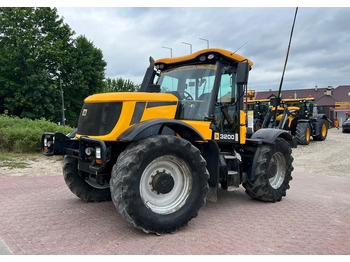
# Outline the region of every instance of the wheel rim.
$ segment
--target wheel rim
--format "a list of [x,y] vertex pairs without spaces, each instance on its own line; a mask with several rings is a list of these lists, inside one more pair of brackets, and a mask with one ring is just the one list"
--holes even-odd
[[322,136],[325,137],[327,132],[327,128],[325,124],[323,124],[322,129]]
[[144,204],[155,213],[162,214],[169,214],[177,211],[186,203],[187,199],[191,192],[193,182],[190,169],[188,165],[184,160],[172,155],[165,155],[157,158],[150,163],[145,169],[141,176],[139,189],[141,198]]
[[310,128],[308,127],[306,131],[306,141],[309,141],[310,139]]
[[280,152],[276,152],[272,157],[269,163],[268,170],[268,174],[269,182],[272,188],[277,189],[281,186],[285,178],[286,172],[286,163],[284,155]]
[[90,175],[84,178],[86,183],[90,185],[92,187],[98,189],[105,189],[110,188],[110,187],[109,183],[102,180],[95,176],[90,174]]

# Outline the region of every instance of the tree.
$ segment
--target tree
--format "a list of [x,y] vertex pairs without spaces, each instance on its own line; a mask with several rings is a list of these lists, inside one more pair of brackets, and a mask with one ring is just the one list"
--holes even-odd
[[35,118],[39,118],[44,117],[51,120],[56,120],[61,113],[56,109],[59,108],[60,94],[54,79],[57,74],[57,69],[59,64],[63,65],[70,52],[73,32],[63,20],[58,17],[56,9],[46,8],[0,8],[0,88],[0,112],[8,110],[9,114],[22,117]]
[[110,78],[106,78],[105,83],[105,87],[104,92],[131,92],[138,91],[140,86],[135,84],[130,80],[129,79],[125,80],[121,78],[112,79]]
[[9,114],[34,119],[43,117],[49,120],[57,122],[62,120],[61,87],[64,93],[67,123],[72,125],[76,124],[83,101],[87,96],[103,90],[105,86],[103,81],[106,63],[103,59],[102,51],[94,47],[93,43],[88,41],[83,35],[73,39],[74,32],[57,14],[57,8],[0,8],[0,114],[6,110]]
[[105,86],[104,83],[106,62],[103,59],[102,51],[94,46],[92,42],[88,41],[85,36],[80,36],[73,42],[74,50],[72,56],[74,57],[70,67],[70,79],[66,79],[66,83],[64,82],[65,87],[66,109],[67,107],[66,117],[70,122],[76,124],[84,99],[88,96],[93,94],[102,92]]

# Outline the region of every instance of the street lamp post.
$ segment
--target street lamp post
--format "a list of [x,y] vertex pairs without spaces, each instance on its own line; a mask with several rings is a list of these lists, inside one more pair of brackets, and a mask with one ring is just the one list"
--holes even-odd
[[172,58],[172,48],[168,47],[161,47],[163,48],[171,50],[170,51],[170,52]]
[[182,43],[190,46],[190,54],[192,54],[192,44],[186,42],[182,42]]
[[60,83],[61,96],[62,102],[62,123],[64,127],[65,125],[65,114],[64,110],[65,112],[64,103],[64,93],[62,87],[62,79],[59,79]]
[[207,42],[207,47],[209,50],[209,40],[203,38],[199,38],[199,39]]

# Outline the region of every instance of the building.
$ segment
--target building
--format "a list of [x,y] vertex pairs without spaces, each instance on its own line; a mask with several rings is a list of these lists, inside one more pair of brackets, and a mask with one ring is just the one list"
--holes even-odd
[[[317,108],[317,112],[326,114],[329,119],[333,122],[337,120],[340,126],[345,121],[346,117],[346,112],[350,112],[350,85],[343,85],[336,88],[329,86],[325,88],[319,88],[316,86],[312,89],[303,89],[285,90],[281,91],[281,98],[284,99],[295,98],[293,99],[313,97],[315,99],[314,104]],[[274,91],[270,90],[270,91],[259,92],[255,92],[254,99],[269,99],[278,96],[278,91]]]

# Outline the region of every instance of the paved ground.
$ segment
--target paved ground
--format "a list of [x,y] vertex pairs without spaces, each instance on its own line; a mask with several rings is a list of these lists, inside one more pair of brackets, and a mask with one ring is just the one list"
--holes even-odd
[[[291,188],[284,199],[277,203],[264,203],[253,200],[245,194],[243,189],[232,192],[219,191],[218,202],[209,202],[199,211],[199,216],[191,221],[187,227],[174,234],[159,236],[146,234],[128,225],[119,215],[111,202],[101,203],[84,203],[69,191],[61,175],[31,176],[0,176],[0,254],[30,255],[41,254],[188,254],[256,254],[263,255],[288,254],[350,255],[350,176],[343,169],[335,173],[330,170],[323,172],[308,170],[307,162],[301,162],[296,159]],[[310,150],[310,160],[314,154],[310,148],[300,147],[296,150]],[[322,142],[315,142],[306,147],[320,147]],[[348,152],[348,145],[338,159],[344,158]],[[305,151],[299,156],[296,152],[296,158],[305,157]],[[332,134],[327,140],[332,144]],[[343,143],[350,143],[347,136]],[[330,146],[323,152],[330,152]],[[345,166],[350,166],[348,161]]]
[[19,255],[32,254],[330,254],[350,254],[350,197],[348,193],[350,186],[350,178],[310,175],[306,175],[296,171],[286,198],[282,202],[271,204],[252,200],[241,190],[230,192],[220,191],[218,203],[210,202],[200,210],[199,216],[191,221],[187,227],[174,234],[160,236],[148,235],[131,227],[120,218],[112,203],[84,203],[70,193],[61,176],[41,177],[12,177],[0,178],[0,195],[1,211],[0,236],[13,253]]

